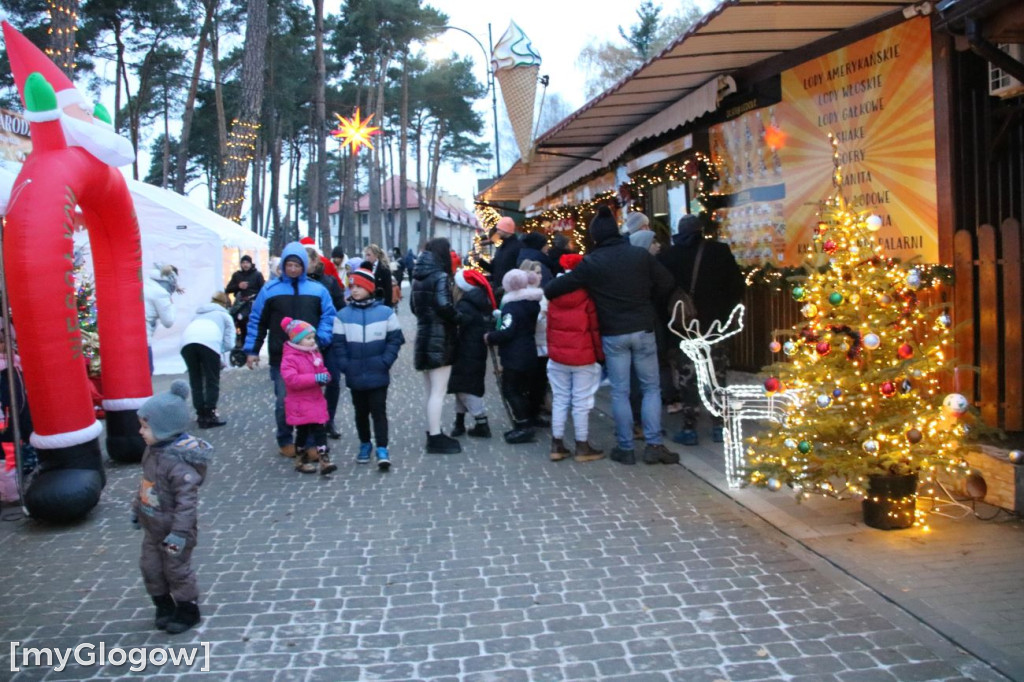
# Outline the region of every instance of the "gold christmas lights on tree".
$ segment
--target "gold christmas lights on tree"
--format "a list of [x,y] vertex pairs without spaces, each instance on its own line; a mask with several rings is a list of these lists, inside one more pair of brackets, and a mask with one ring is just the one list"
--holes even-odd
[[[869,493],[869,478],[879,474],[916,474],[928,481],[939,471],[962,472],[964,465],[959,455],[960,441],[966,431],[961,418],[968,409],[967,399],[957,393],[945,396],[940,383],[952,374],[952,345],[949,314],[944,304],[924,309],[917,294],[927,283],[917,268],[904,269],[885,257],[874,233],[882,226],[879,217],[852,212],[839,190],[842,180],[836,141],[830,136],[835,155],[834,196],[825,203],[814,237],[815,249],[808,256],[810,276],[798,279],[790,294],[801,303],[804,320],[794,327],[785,343],[773,339],[770,349],[780,359],[767,369],[766,392],[796,391],[800,397],[781,424],[748,441],[746,477],[750,484],[775,490],[786,484],[797,491],[798,498],[818,494],[840,498],[862,495],[878,503],[878,494]],[[913,514],[913,491],[891,501]]]

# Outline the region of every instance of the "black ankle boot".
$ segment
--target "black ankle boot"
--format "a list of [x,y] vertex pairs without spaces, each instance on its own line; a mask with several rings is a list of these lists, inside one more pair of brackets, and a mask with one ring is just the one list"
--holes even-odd
[[535,442],[536,438],[535,433],[528,420],[524,420],[515,422],[515,427],[503,435],[507,444],[518,444]]
[[175,603],[173,598],[168,594],[157,596],[151,596],[152,602],[156,607],[156,611],[154,624],[156,628],[162,630],[166,629],[175,611]]
[[197,426],[201,429],[205,429],[210,427],[209,421],[206,410],[197,410]]
[[206,428],[218,427],[226,425],[227,421],[223,419],[219,416],[214,408],[206,409],[206,420],[207,424]]
[[475,422],[474,426],[469,429],[467,433],[470,437],[485,438],[491,438],[492,435],[489,427],[488,418],[485,416],[479,416],[474,418]]
[[453,438],[442,433],[431,435],[428,432],[427,439],[427,452],[431,454],[456,454],[462,452],[461,444]]
[[200,613],[196,602],[182,602],[176,604],[174,613],[166,627],[167,634],[179,634],[186,631],[200,622]]
[[453,437],[458,437],[466,434],[465,421],[465,413],[456,413],[455,422],[450,434]]

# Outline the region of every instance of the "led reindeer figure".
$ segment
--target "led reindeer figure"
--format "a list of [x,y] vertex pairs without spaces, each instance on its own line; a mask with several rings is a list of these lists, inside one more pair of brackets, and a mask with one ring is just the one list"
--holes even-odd
[[694,363],[700,398],[711,414],[724,420],[724,440],[726,475],[728,485],[732,488],[740,487],[745,467],[745,453],[742,425],[743,420],[766,420],[781,423],[790,407],[798,402],[798,396],[795,391],[766,394],[762,384],[720,386],[716,380],[710,347],[742,332],[744,305],[738,303],[724,323],[715,319],[703,333],[697,319],[686,320],[682,300],[675,307],[669,329],[680,338],[680,349]]

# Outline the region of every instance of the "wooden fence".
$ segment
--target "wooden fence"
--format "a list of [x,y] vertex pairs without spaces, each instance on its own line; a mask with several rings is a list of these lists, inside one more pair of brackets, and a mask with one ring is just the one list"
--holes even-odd
[[958,390],[977,406],[985,423],[1012,432],[1024,431],[1024,344],[1022,340],[1022,259],[1020,223],[1011,218],[1003,221],[999,229],[989,225],[981,225],[975,232],[960,230],[954,235],[954,270],[955,274],[954,301],[955,340],[958,365],[977,369],[958,373]]

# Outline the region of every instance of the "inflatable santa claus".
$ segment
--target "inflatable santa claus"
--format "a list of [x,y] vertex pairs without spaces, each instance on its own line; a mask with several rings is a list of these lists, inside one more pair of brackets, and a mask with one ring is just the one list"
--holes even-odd
[[107,453],[117,461],[138,462],[144,449],[135,410],[153,393],[149,374],[141,273],[141,248],[138,224],[125,180],[118,168],[134,159],[133,146],[113,130],[108,112],[100,106],[91,107],[67,77],[40,50],[6,22],[2,22],[6,50],[30,127],[32,150],[10,189],[3,229],[3,260],[9,300],[17,336],[34,428],[30,441],[38,451],[40,466],[24,494],[24,504],[32,517],[54,522],[65,522],[82,518],[98,501],[105,481],[100,444],[102,428],[96,417],[83,357],[73,276],[73,235],[78,210],[88,230],[93,261],[107,429]]

